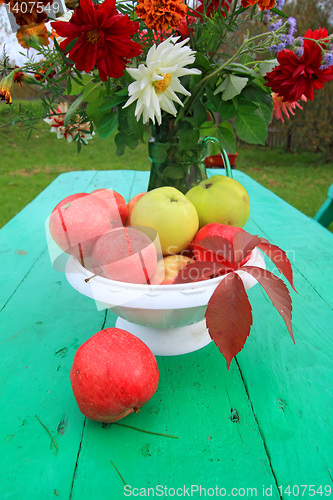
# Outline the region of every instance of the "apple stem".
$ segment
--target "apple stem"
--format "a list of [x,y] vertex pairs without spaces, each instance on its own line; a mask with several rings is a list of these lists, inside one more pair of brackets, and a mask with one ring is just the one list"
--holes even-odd
[[93,275],[88,278],[87,277],[84,281],[87,283],[93,278],[103,273],[102,272],[102,271],[99,272]]
[[138,407],[133,407],[134,412],[136,413],[140,413],[140,408]]

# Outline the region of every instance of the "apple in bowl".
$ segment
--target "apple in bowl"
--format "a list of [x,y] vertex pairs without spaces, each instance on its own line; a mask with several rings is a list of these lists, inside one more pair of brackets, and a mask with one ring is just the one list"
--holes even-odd
[[178,254],[188,247],[189,244],[193,239],[199,227],[199,221],[196,209],[192,203],[179,191],[173,187],[165,186],[150,191],[140,198],[136,203],[132,211],[130,221],[132,226],[147,226],[156,230],[159,238],[163,255]]
[[249,218],[250,212],[250,206],[249,195],[243,186],[237,180],[221,175],[215,175],[208,179],[202,181],[196,186],[192,188],[186,193],[186,197],[192,202],[198,212],[200,228],[209,223],[220,223],[239,227],[243,227]]

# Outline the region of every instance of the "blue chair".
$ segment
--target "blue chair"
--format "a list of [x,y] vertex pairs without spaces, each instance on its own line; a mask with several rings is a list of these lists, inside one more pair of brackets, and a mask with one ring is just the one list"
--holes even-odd
[[333,220],[333,183],[329,188],[327,198],[314,217],[314,219],[322,225],[327,228]]

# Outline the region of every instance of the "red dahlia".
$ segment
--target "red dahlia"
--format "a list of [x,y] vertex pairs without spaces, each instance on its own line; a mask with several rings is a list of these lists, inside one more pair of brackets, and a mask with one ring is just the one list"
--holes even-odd
[[[140,54],[142,49],[140,44],[130,39],[138,30],[139,22],[132,22],[129,17],[118,13],[115,7],[115,0],[106,0],[101,4],[95,6],[91,0],[81,0],[80,5],[74,12],[69,22],[59,21],[52,22],[52,26],[59,36],[66,38],[60,44],[60,48],[65,52],[69,52],[69,58],[74,62],[77,69],[88,73],[96,66],[102,81],[106,81],[108,76],[115,78],[121,77],[129,59]],[[66,51],[67,45],[75,39],[78,39],[70,50]]]
[[287,101],[291,102],[298,101],[303,95],[310,100],[314,100],[314,90],[323,88],[325,82],[333,80],[333,66],[325,69],[320,69],[322,62],[322,54],[320,46],[315,42],[305,38],[312,38],[316,40],[322,40],[323,43],[328,42],[328,31],[324,28],[320,28],[314,31],[309,30],[305,33],[303,46],[304,50],[303,55],[298,58],[292,50],[285,49],[280,52],[277,57],[279,65],[275,67],[272,71],[266,74],[265,78],[267,82],[265,85],[269,87],[277,94],[283,97],[283,101]]

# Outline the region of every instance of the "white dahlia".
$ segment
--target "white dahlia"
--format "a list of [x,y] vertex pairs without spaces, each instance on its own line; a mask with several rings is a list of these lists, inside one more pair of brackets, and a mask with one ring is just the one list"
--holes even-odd
[[182,106],[184,105],[176,94],[179,93],[189,97],[190,93],[181,84],[179,78],[185,75],[194,74],[199,74],[202,72],[195,68],[188,69],[184,66],[195,63],[195,51],[191,50],[189,46],[184,46],[188,40],[188,38],[180,42],[176,43],[180,37],[170,37],[157,46],[153,45],[148,52],[145,64],[140,64],[138,68],[127,68],[128,73],[136,80],[128,86],[129,98],[124,107],[128,106],[137,100],[135,115],[138,122],[143,113],[143,123],[147,123],[151,119],[155,124],[155,116],[158,124],[162,123],[161,109],[176,117],[177,111],[174,102]]

